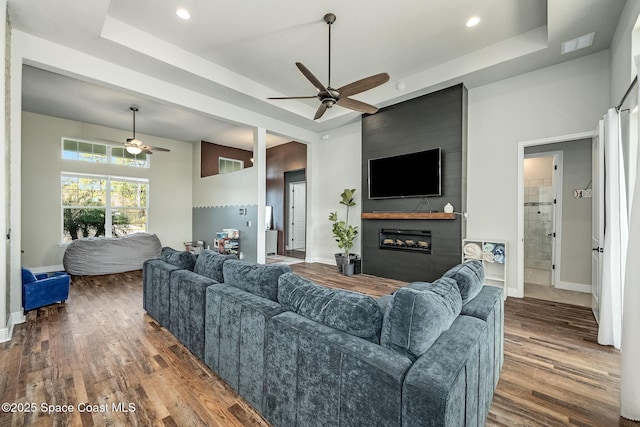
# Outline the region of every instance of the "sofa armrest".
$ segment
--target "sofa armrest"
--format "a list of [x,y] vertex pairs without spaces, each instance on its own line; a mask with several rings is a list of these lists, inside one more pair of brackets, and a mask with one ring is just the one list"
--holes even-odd
[[465,316],[458,316],[450,328],[441,334],[433,346],[416,361],[409,370],[404,380],[402,396],[402,426],[418,426],[451,427],[484,425],[485,412],[480,402],[485,400],[479,393],[484,393],[487,388],[485,383],[492,380],[481,369],[488,364],[486,351],[480,342],[485,336],[487,327],[486,323],[476,318]]
[[146,260],[143,264],[143,307],[151,317],[152,317],[162,326],[169,328],[171,307],[172,302],[170,292],[170,277],[173,272],[180,270],[180,268],[159,259]]
[[504,359],[503,341],[504,343],[504,301],[502,289],[494,286],[485,285],[476,297],[463,306],[461,314],[474,317],[487,322],[488,328],[488,332],[486,341],[493,361],[493,374],[494,382],[493,387],[497,386],[500,372]]

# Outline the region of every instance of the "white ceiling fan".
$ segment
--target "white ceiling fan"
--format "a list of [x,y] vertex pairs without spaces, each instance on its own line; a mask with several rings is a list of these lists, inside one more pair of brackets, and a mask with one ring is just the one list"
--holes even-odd
[[142,153],[149,154],[153,154],[153,150],[158,151],[166,152],[170,152],[170,150],[165,148],[147,145],[140,140],[136,138],[136,113],[140,109],[136,107],[132,106],[128,109],[133,113],[133,134],[132,138],[127,138],[126,142],[122,142],[122,143],[115,141],[98,138],[98,139],[118,144],[124,145],[128,153],[135,155]]

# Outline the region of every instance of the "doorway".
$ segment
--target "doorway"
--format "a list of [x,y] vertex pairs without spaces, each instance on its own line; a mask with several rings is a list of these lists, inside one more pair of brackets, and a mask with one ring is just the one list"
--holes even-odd
[[306,170],[301,170],[285,172],[285,191],[284,222],[285,256],[300,259],[305,259],[306,255],[306,205],[307,201],[306,192]]
[[294,182],[289,184],[288,205],[288,216],[289,220],[288,227],[288,238],[287,251],[305,252],[306,240],[306,182]]
[[[518,203],[518,284],[513,296],[538,298],[590,307],[591,291],[591,140],[595,133],[583,133],[562,137],[519,143]],[[536,162],[538,170],[546,170],[546,175],[532,177],[527,169]]]
[[525,149],[524,170],[524,270],[526,284],[555,287],[556,280],[555,269],[556,242],[560,237],[560,222],[555,219],[560,217],[561,204],[557,202],[562,200],[561,190],[562,186],[558,185],[561,178],[562,152],[529,153]]

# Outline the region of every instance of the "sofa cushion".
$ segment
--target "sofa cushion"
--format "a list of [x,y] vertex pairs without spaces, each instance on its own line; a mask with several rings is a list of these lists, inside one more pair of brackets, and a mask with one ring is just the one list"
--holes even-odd
[[291,271],[290,266],[283,264],[271,264],[265,265],[255,264],[237,260],[227,260],[223,265],[223,269],[224,283],[231,285],[250,293],[277,302],[278,290],[278,278],[283,274]]
[[178,251],[172,248],[168,247],[163,247],[161,251],[161,259],[166,262],[180,268],[185,269],[192,271],[195,265],[196,261],[195,255],[189,252],[185,251]]
[[461,264],[457,265],[446,272],[442,277],[448,277],[454,279],[456,282],[462,298],[463,305],[475,297],[479,293],[483,286],[485,275],[484,269],[481,260],[472,260]]
[[224,283],[223,266],[224,262],[231,259],[237,259],[237,255],[226,255],[213,251],[204,249],[198,256],[193,271],[197,274],[210,278],[220,283]]
[[280,276],[278,290],[278,300],[283,307],[313,321],[377,343],[379,339],[382,315],[378,304],[375,299],[367,295],[349,291],[322,287],[309,280],[291,273]]
[[414,361],[430,348],[443,331],[447,330],[461,311],[462,305],[462,299],[453,279],[447,278],[440,278],[433,283],[425,284],[421,290],[404,287],[395,292],[393,299],[387,304],[383,318],[380,344],[385,347],[409,358]]

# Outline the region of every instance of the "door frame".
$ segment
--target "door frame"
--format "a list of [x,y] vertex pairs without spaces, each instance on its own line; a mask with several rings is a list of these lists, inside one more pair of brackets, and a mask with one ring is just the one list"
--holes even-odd
[[597,135],[595,131],[583,132],[534,140],[522,141],[518,142],[517,161],[518,174],[517,175],[517,272],[517,285],[515,289],[511,288],[506,288],[510,291],[508,296],[518,297],[520,298],[524,297],[524,170],[524,152],[526,147],[565,142],[583,139],[590,139]]
[[286,223],[286,239],[285,250],[293,250],[292,243],[292,233],[294,232],[294,228],[291,223],[293,219],[291,216],[291,205],[293,201],[291,196],[293,188],[298,185],[304,185],[305,189],[305,201],[304,205],[305,209],[305,217],[304,221],[305,235],[305,252],[306,250],[307,219],[306,208],[306,188],[307,184],[306,181],[296,181],[288,183],[286,203],[287,218]]
[[[556,201],[553,206],[552,231],[555,235],[552,241],[552,249],[551,260],[552,264],[551,279],[551,286],[555,288],[560,288],[560,273],[561,269],[560,256],[562,245],[562,221],[563,173],[563,151],[558,150],[550,151],[524,154],[524,159],[532,158],[549,157],[553,157],[552,184],[553,197]],[[524,245],[523,247],[523,260],[524,258]],[[561,141],[557,143],[566,142],[567,141]],[[523,177],[523,187],[524,185],[524,175]]]

